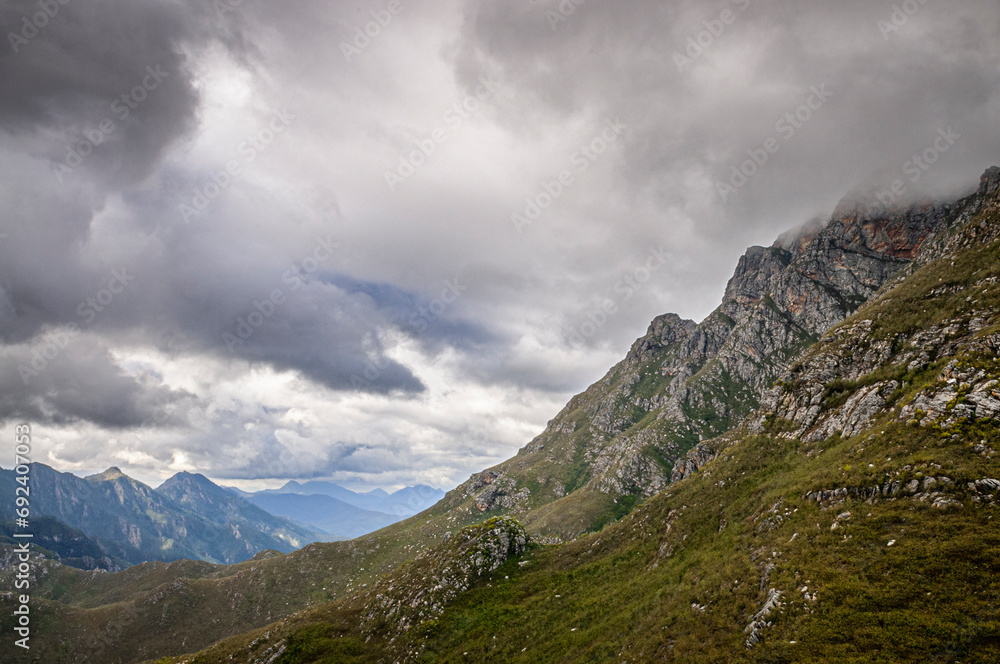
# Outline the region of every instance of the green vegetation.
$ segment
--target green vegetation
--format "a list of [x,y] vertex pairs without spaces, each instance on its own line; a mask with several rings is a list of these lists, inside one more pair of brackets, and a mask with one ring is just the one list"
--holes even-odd
[[582,445],[575,448],[572,466],[569,468],[567,481],[565,485],[565,489],[566,493],[571,493],[585,484],[589,478],[590,470],[590,465],[585,456],[586,449]]
[[[512,559],[450,605],[443,615],[393,641],[374,639],[357,651],[359,605],[347,600],[324,611],[323,622],[274,630],[269,642],[289,644],[278,664],[345,661],[374,662],[409,651],[418,662],[666,661],[691,662],[876,662],[995,661],[1000,655],[1000,534],[991,521],[1000,517],[996,504],[975,503],[964,488],[954,490],[963,505],[942,509],[911,497],[870,503],[852,498],[827,508],[803,497],[811,491],[932,475],[949,475],[960,488],[966,481],[1000,474],[997,462],[970,453],[965,441],[943,440],[932,430],[880,421],[877,432],[850,439],[830,439],[818,447],[768,436],[748,437],[728,448],[703,473],[649,500],[619,522],[563,546],[532,548],[525,561]],[[756,647],[747,649],[744,629],[764,601],[768,587],[782,591],[782,601]],[[223,643],[195,662],[223,662],[238,649]]]
[[966,249],[950,259],[935,262],[922,268],[890,292],[863,308],[857,316],[870,316],[869,310],[878,309],[872,332],[873,340],[888,339],[941,325],[971,309],[989,315],[1000,308],[1000,241]]
[[335,664],[370,661],[366,656],[366,650],[362,639],[328,622],[306,628],[290,637],[285,651],[280,660],[281,664],[296,664],[310,662],[322,664]]

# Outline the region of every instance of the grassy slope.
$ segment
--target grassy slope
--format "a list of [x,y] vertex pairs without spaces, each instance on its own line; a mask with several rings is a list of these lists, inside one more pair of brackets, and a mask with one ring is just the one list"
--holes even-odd
[[[53,664],[68,662],[138,661],[157,653],[200,648],[229,635],[238,634],[307,607],[328,602],[370,582],[442,540],[445,533],[462,527],[451,515],[409,520],[355,541],[309,545],[291,554],[260,558],[229,567],[200,562],[146,563],[112,575],[90,573],[44,562],[37,571],[42,580],[34,585],[32,626],[40,636],[34,643],[30,657],[19,661]],[[97,658],[93,653],[106,653],[121,649],[121,660]],[[7,629],[10,617],[0,617],[0,628]],[[9,600],[0,597],[0,607],[6,607]]]
[[[885,427],[886,434],[864,439],[864,452],[859,452],[859,440],[829,440],[818,455],[798,442],[765,435],[742,440],[701,475],[655,497],[619,523],[563,546],[535,548],[524,568],[512,561],[447,609],[443,617],[411,633],[405,643],[365,642],[358,622],[364,606],[347,601],[292,622],[237,639],[189,661],[198,664],[227,661],[253,638],[265,646],[280,642],[296,646],[275,664],[394,661],[385,657],[420,649],[419,661],[540,662],[608,661],[765,662],[1000,661],[1000,534],[992,521],[1000,516],[996,506],[967,506],[943,511],[912,499],[868,504],[851,501],[831,511],[801,497],[810,490],[871,483],[875,475],[908,465],[961,480],[998,476],[1000,468],[936,431],[896,424]],[[743,630],[763,602],[768,587],[781,589],[786,602],[774,615],[761,645],[748,651]],[[767,531],[770,510],[780,501],[781,524]],[[762,591],[760,566],[768,560],[776,566]],[[830,530],[839,513],[852,512],[844,527]],[[802,586],[818,596],[815,602],[803,600]],[[868,461],[881,463],[874,472],[866,466]]]
[[[710,476],[687,481],[670,496],[661,495],[606,532],[539,553],[532,564],[495,588],[480,588],[464,597],[422,635],[428,642],[421,661],[654,661],[667,658],[685,662],[752,661],[796,662],[957,661],[996,661],[1000,656],[1000,597],[996,583],[1000,569],[1000,535],[991,521],[999,512],[993,507],[942,510],[912,500],[869,504],[849,503],[829,511],[801,498],[806,490],[840,485],[830,472],[830,465],[892,456],[900,465],[929,463],[968,468],[969,454],[926,433],[890,427],[885,435],[867,442],[868,456],[851,455],[851,441],[841,441],[809,463],[801,464],[803,451],[796,442],[764,437],[743,440],[728,459],[714,463]],[[774,616],[761,646],[748,651],[743,630],[765,599],[759,564],[769,559],[776,565],[766,586],[782,590],[787,602]],[[781,499],[782,524],[758,535],[761,519]],[[829,530],[840,510],[853,512],[846,526]],[[818,596],[815,602],[803,600],[803,586]],[[664,526],[673,510],[677,510],[668,534]],[[996,476],[995,465],[980,472]],[[720,488],[716,477],[731,480]]]
[[[178,660],[204,663],[240,660],[251,635],[259,648],[286,646],[275,664],[394,661],[407,653],[415,661],[605,662],[983,662],[1000,661],[1000,510],[994,502],[973,500],[967,482],[1000,476],[1000,461],[975,449],[975,444],[1000,444],[996,420],[965,422],[950,430],[901,423],[894,406],[859,436],[808,443],[783,437],[784,423],[778,420],[761,436],[731,435],[715,442],[722,455],[696,476],[658,494],[621,521],[565,545],[533,548],[524,567],[513,560],[449,606],[441,617],[392,641],[377,634],[365,644],[359,622],[364,598],[348,598],[264,631],[227,642],[197,657]],[[1000,287],[931,296],[942,287],[965,287],[1000,274],[1000,243],[970,248],[954,259],[928,265],[844,323],[874,320],[873,338],[889,338],[942,324],[972,310],[1000,311]],[[921,479],[944,475],[954,480],[949,495],[962,503],[943,509],[910,497],[870,502],[854,499],[826,508],[805,497],[812,491]],[[782,597],[755,647],[747,648],[745,629],[773,587]],[[910,372],[893,405],[902,406],[922,388],[938,379],[940,362]],[[825,408],[834,408],[869,379],[839,384],[827,397]],[[979,355],[962,357],[1000,378],[1000,357]],[[978,336],[1000,332],[997,315]],[[890,363],[876,374],[897,371]]]

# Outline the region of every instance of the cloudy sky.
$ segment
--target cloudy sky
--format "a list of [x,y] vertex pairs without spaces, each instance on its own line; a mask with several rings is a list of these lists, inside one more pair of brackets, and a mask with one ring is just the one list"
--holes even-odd
[[81,475],[114,465],[153,485],[182,469],[246,487],[273,486],[291,478],[328,477],[358,489],[424,483],[449,489],[476,471],[505,459],[536,435],[574,393],[601,377],[658,314],[673,311],[698,321],[716,306],[737,259],[748,244],[769,244],[780,232],[831,212],[845,193],[902,183],[905,198],[955,195],[975,186],[983,169],[1000,161],[1000,17],[995,0],[714,0],[331,1],[327,0],[0,0],[0,380],[0,418],[11,442],[18,423],[33,425],[34,459]]

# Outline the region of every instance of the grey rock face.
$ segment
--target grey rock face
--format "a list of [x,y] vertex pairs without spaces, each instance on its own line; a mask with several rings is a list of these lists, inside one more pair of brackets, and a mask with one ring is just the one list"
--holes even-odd
[[[899,417],[902,421],[911,421],[924,426],[937,425],[947,430],[962,420],[1000,419],[1000,380],[996,379],[994,373],[975,366],[968,366],[953,360],[942,371],[936,384],[924,390],[909,404],[902,408]],[[977,339],[977,347],[988,352],[1000,352],[1000,335],[994,334]]]
[[[959,351],[989,357],[1000,353],[1000,334],[979,335],[984,318],[991,314],[973,309],[960,318],[918,332],[908,337],[897,337],[893,343],[869,339],[872,321],[866,320],[838,329],[799,366],[763,397],[760,412],[747,423],[751,432],[762,432],[767,414],[789,422],[795,426],[781,435],[791,438],[799,437],[807,441],[817,441],[838,433],[846,437],[858,434],[877,416],[884,412],[886,403],[901,386],[896,380],[879,381],[869,385],[858,385],[858,380],[886,366],[911,369],[924,368],[932,362],[947,360]],[[1000,384],[994,372],[952,360],[942,369],[936,381],[899,410],[898,419],[927,426],[936,425],[946,429],[965,419],[986,419],[1000,417]],[[828,387],[840,380],[849,394],[844,404],[831,407],[825,399],[830,397]]]
[[745,629],[745,633],[748,634],[745,644],[747,648],[751,648],[758,644],[761,638],[763,629],[770,626],[771,622],[767,619],[772,615],[773,611],[781,606],[781,592],[771,587],[768,592],[767,598],[763,606],[754,616],[750,623]]
[[733,276],[728,284],[721,309],[728,316],[738,321],[752,315],[758,304],[764,297],[770,295],[778,290],[782,276],[792,261],[792,254],[778,247],[750,247],[740,260]]
[[991,195],[1000,190],[1000,167],[991,167],[985,172],[981,178],[981,182],[978,194],[981,198]]
[[[952,479],[944,476],[924,478],[922,482],[916,479],[890,481],[880,485],[853,487],[843,487],[831,490],[822,490],[810,492],[803,496],[803,500],[814,501],[824,508],[830,508],[841,504],[848,499],[863,501],[870,504],[885,500],[910,499],[920,502],[929,502],[932,506],[942,509],[963,505],[949,494],[956,488]],[[974,487],[979,483],[973,483]]]
[[850,397],[845,405],[837,410],[809,435],[805,439],[809,441],[821,441],[839,432],[843,437],[850,437],[864,430],[875,417],[882,412],[890,396],[899,386],[898,381],[884,381],[862,389]]
[[634,343],[624,362],[628,364],[640,364],[652,358],[657,351],[676,343],[688,340],[697,330],[698,326],[694,321],[681,319],[677,314],[666,314],[653,320],[646,334]]
[[695,448],[688,452],[685,458],[678,460],[674,466],[671,477],[671,482],[675,483],[692,476],[702,468],[710,461],[715,458],[715,454],[711,448],[703,444],[699,444]]
[[446,607],[482,577],[495,571],[511,557],[518,557],[526,551],[529,540],[527,532],[519,523],[507,518],[496,518],[481,525],[466,528],[452,536],[443,546],[421,554],[416,559],[380,581],[374,588],[366,592],[368,611],[362,616],[362,627],[365,632],[374,631],[385,621],[394,626],[398,634],[440,616]]

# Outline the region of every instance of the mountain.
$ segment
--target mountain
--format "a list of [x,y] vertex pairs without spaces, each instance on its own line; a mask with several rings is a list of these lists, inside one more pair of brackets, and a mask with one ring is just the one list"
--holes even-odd
[[[235,496],[229,491],[215,484],[202,475],[182,472],[170,478],[157,488],[157,492],[172,499],[186,509],[219,525],[241,533],[248,539],[256,538],[256,533],[261,533],[293,549],[317,540],[317,532],[308,528],[299,526],[256,505],[252,501]],[[257,549],[277,548],[273,543],[261,540]]]
[[[119,571],[129,566],[127,562],[115,557],[111,551],[97,542],[89,538],[81,531],[70,527],[51,517],[40,517],[32,520],[31,525],[33,555],[55,560],[64,565],[85,570]],[[4,534],[18,532],[14,521],[0,522],[0,556],[4,559],[2,564],[6,566],[14,564],[14,550],[21,542]]]
[[379,506],[380,511],[386,511],[390,513],[407,515],[416,514],[431,507],[445,497],[446,492],[436,488],[425,485],[416,485],[401,489],[389,494]]
[[336,538],[345,539],[367,534],[418,513],[434,505],[446,494],[442,491],[422,485],[401,489],[391,494],[379,489],[364,493],[355,492],[328,481],[309,481],[302,483],[293,480],[278,489],[250,493],[233,488],[226,488],[266,511],[319,530]]
[[794,360],[832,327],[850,315],[901,270],[912,264],[925,242],[946,227],[956,212],[953,204],[923,204],[904,210],[883,211],[846,199],[825,226],[814,222],[780,237],[771,247],[751,247],[739,262],[719,307],[700,324],[669,314],[658,317],[618,364],[601,380],[576,397],[514,458],[473,476],[444,500],[447,509],[516,515],[534,532],[567,539],[598,528],[627,512],[633,505],[666,487],[687,452],[703,440],[724,434],[757,408],[766,391]]
[[412,516],[430,507],[444,497],[445,492],[425,485],[407,487],[390,494],[379,488],[366,493],[360,493],[349,490],[331,482],[323,481],[310,481],[303,483],[290,481],[278,490],[258,491],[256,495],[279,494],[326,495],[358,508],[400,516]]
[[394,523],[399,520],[397,516],[358,508],[328,495],[319,494],[307,495],[292,493],[257,493],[249,496],[246,500],[269,513],[293,520],[342,539],[348,539],[366,534]]
[[285,556],[268,554],[225,569],[188,562],[148,564],[97,576],[43,560],[34,587],[42,662],[184,661],[215,662],[545,661],[812,662],[1000,662],[1000,538],[993,521],[1000,496],[1000,314],[1000,169],[989,169],[975,194],[954,203],[883,212],[861,202],[845,203],[822,229],[813,226],[746,253],[719,309],[699,325],[668,316],[658,319],[607,377],[576,398],[515,459],[481,473],[421,514],[357,540],[308,546]]
[[[260,551],[271,549],[288,552],[318,538],[315,534],[299,526],[266,514],[249,503],[196,476],[176,477],[164,484],[163,491],[157,491],[125,475],[117,467],[83,479],[69,473],[60,473],[45,465],[31,464],[32,513],[37,516],[48,516],[83,533],[103,550],[107,556],[120,558],[132,564],[153,560],[167,561],[188,558],[223,563],[233,563],[248,559]],[[0,489],[12,495],[15,484],[13,471],[0,470]],[[11,503],[0,506],[0,518],[13,519]]]

